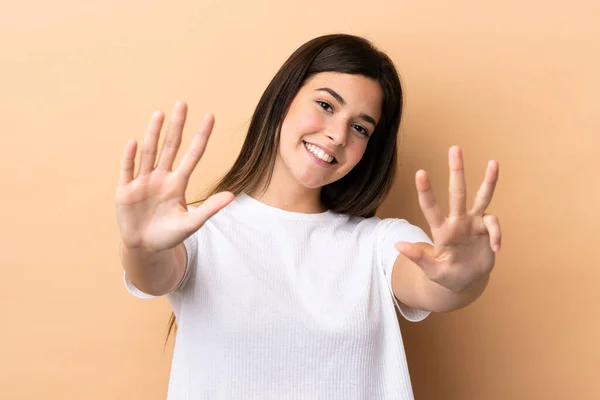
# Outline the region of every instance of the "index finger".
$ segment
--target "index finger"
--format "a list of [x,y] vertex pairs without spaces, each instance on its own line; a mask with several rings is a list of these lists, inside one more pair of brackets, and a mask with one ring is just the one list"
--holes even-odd
[[466,212],[466,185],[464,171],[464,166],[461,149],[457,146],[452,146],[449,151],[448,157],[449,157],[450,178],[449,183],[449,215],[456,217],[463,216]]
[[134,176],[135,162],[135,158],[137,146],[137,141],[134,139],[129,139],[123,151],[121,159],[121,165],[119,177],[119,185],[125,185],[133,180]]
[[418,195],[419,204],[424,215],[428,223],[432,229],[439,228],[445,222],[445,218],[438,203],[437,202],[433,193],[432,187],[427,174],[425,170],[418,170],[415,176],[415,179]]
[[183,174],[187,178],[189,178],[202,156],[206,148],[206,146],[214,125],[214,117],[210,114],[206,114],[203,119],[200,127],[197,133],[195,134],[189,149],[185,154],[176,172]]
[[164,171],[170,171],[175,158],[180,146],[182,134],[187,115],[187,104],[183,101],[177,101],[173,108],[172,115],[172,119],[166,136],[164,140],[158,163],[157,168]]
[[476,215],[483,215],[490,203],[495,189],[499,174],[499,164],[494,160],[488,162],[484,180],[477,193],[475,199],[471,212]]

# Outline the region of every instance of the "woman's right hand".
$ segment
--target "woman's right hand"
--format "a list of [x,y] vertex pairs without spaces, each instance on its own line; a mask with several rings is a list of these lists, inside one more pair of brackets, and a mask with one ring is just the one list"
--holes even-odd
[[200,127],[177,169],[171,170],[180,145],[187,112],[187,105],[183,102],[177,102],[173,109],[173,116],[158,161],[155,166],[158,143],[165,115],[160,111],[154,112],[149,122],[143,143],[137,176],[134,176],[137,142],[132,138],[126,145],[122,156],[120,176],[115,198],[117,219],[124,246],[129,249],[152,253],[174,248],[202,226],[207,220],[233,200],[233,194],[229,192],[221,192],[210,197],[198,207],[188,211],[185,193],[191,174],[202,156],[214,124],[214,118],[209,113],[205,116]]

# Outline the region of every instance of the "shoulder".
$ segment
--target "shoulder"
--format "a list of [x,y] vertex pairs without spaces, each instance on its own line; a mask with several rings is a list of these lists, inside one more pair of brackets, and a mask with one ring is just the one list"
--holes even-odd
[[421,242],[432,243],[429,237],[422,228],[409,222],[408,220],[400,218],[382,218],[375,216],[369,218],[348,216],[344,223],[344,230],[363,239],[369,238],[380,244],[387,243],[393,243],[401,241],[414,242]]
[[376,230],[379,223],[380,223],[381,219],[377,217],[373,217],[367,218],[356,216],[352,216],[344,214],[339,214],[340,218],[336,222],[346,230],[350,231],[357,234],[372,234]]
[[405,219],[395,218],[382,218],[375,216],[366,218],[364,217],[352,216],[346,215],[340,222],[345,228],[359,234],[384,235],[391,232],[399,232],[408,233],[413,230],[420,230],[418,226],[412,224]]
[[367,218],[361,217],[347,216],[347,220],[345,222],[349,229],[352,229],[362,233],[381,234],[393,230],[410,230],[414,225],[410,224],[407,220],[398,218],[382,218],[375,216]]
[[387,218],[379,220],[375,233],[380,242],[397,242],[401,241],[412,242],[421,242],[432,243],[429,237],[422,228],[409,222],[408,220],[399,218]]

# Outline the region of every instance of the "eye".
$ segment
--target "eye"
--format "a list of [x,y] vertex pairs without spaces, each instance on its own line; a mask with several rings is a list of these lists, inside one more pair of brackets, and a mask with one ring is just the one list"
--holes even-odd
[[332,112],[333,111],[333,107],[328,103],[324,101],[320,100],[317,100],[316,103],[322,108],[326,111],[328,112]]
[[362,135],[368,138],[369,137],[369,133],[368,132],[365,128],[360,125],[356,124],[354,124],[352,125],[353,129],[354,129]]

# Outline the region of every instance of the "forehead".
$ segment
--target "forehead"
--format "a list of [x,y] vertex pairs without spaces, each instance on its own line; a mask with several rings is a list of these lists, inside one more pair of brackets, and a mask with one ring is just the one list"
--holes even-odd
[[383,97],[381,86],[376,80],[360,75],[331,72],[323,72],[315,75],[309,79],[301,90],[308,94],[316,91],[320,88],[329,88],[335,91],[343,98],[346,103],[345,107],[349,108],[357,112],[361,112],[369,114],[378,120],[380,117],[382,105]]

